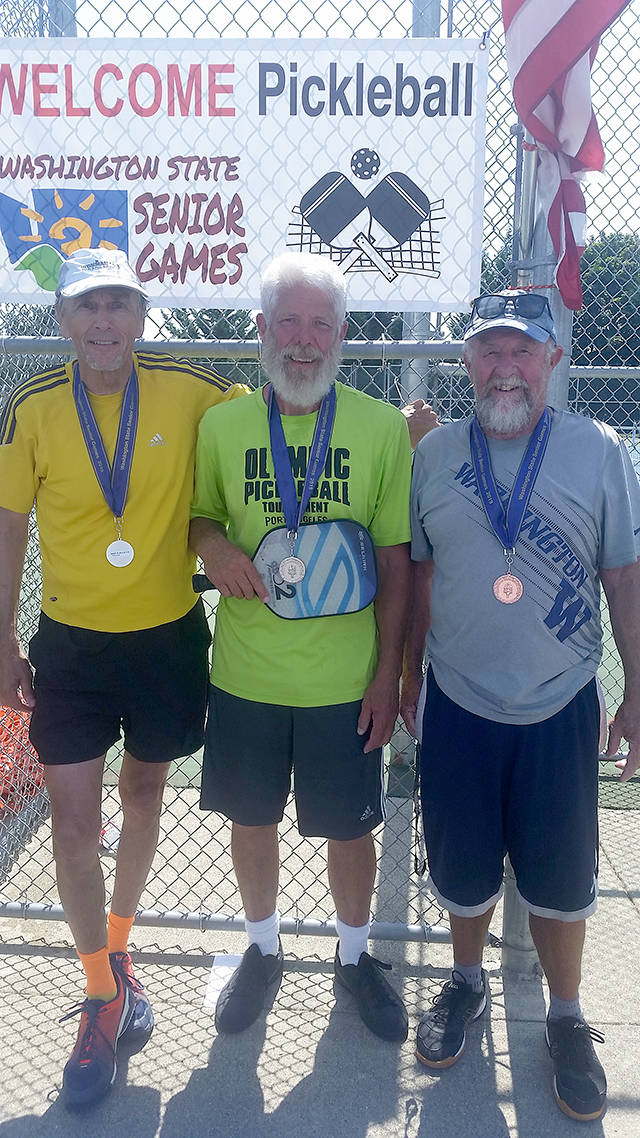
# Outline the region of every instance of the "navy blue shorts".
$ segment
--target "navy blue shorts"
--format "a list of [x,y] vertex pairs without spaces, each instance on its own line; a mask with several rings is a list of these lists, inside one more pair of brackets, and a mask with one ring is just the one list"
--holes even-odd
[[192,753],[202,747],[208,683],[207,649],[211,638],[202,603],[200,599],[183,618],[155,627],[134,632],[109,633],[72,627],[41,614],[39,628],[30,643],[29,655],[36,672],[34,682],[36,702],[30,725],[30,738],[42,762],[48,766],[92,760],[104,754],[123,734],[126,751],[142,762],[166,762]]
[[452,702],[439,688],[429,668],[420,762],[422,807],[431,887],[440,904],[455,915],[469,918],[484,913],[501,897],[504,856],[509,853],[520,895],[527,908],[536,915],[570,921],[584,918],[594,912],[596,901],[598,834],[597,821],[599,709],[595,680],[590,681],[560,712],[542,722],[524,725],[504,724],[473,715]]
[[367,736],[358,736],[356,728],[362,701],[319,707],[290,707],[244,700],[211,685],[202,778],[201,809],[218,811],[243,826],[273,825],[281,821],[291,785],[292,771],[299,832],[304,836],[352,841],[372,831],[385,818],[384,773],[381,747],[365,755],[363,749]]

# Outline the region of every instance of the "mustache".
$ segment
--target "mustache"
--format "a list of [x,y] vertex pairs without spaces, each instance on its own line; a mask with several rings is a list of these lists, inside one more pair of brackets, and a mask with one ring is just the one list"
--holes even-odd
[[528,390],[528,385],[519,377],[514,376],[512,377],[505,377],[501,379],[494,379],[489,382],[486,388],[486,393],[496,390],[503,384],[509,384],[513,389]]
[[291,360],[299,362],[316,362],[323,359],[322,353],[313,349],[296,349],[286,348],[281,350],[280,355],[280,360]]

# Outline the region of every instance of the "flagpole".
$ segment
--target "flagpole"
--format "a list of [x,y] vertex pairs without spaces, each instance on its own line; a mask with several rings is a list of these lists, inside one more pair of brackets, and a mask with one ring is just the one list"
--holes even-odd
[[520,155],[520,193],[514,201],[514,282],[518,287],[539,288],[547,294],[553,315],[559,343],[564,349],[563,357],[552,373],[549,385],[549,403],[558,410],[567,410],[569,390],[569,368],[572,344],[573,312],[566,307],[557,288],[553,285],[555,264],[555,257],[545,218],[539,207],[538,183],[539,169],[537,148],[530,134],[519,124],[517,132]]

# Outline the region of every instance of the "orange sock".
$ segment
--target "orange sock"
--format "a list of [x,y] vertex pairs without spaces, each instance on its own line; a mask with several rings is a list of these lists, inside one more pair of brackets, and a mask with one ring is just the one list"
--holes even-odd
[[108,952],[126,952],[131,929],[135,919],[135,915],[128,917],[119,916],[110,911],[107,920]]
[[113,999],[117,992],[117,987],[109,959],[107,945],[103,948],[90,954],[83,954],[76,950],[86,976],[86,991],[89,999],[101,999],[105,1001]]

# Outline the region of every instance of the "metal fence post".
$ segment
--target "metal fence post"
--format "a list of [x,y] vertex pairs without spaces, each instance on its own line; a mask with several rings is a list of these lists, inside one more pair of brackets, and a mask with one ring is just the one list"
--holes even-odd
[[505,866],[505,887],[503,903],[502,970],[504,974],[519,978],[532,979],[542,974],[537,953],[530,934],[527,911],[522,903],[516,889],[514,872],[508,857]]
[[[413,0],[411,37],[439,38],[442,12],[440,0]],[[401,376],[401,391],[404,400],[421,397],[430,402],[429,378],[430,368],[428,360],[408,360],[402,365]],[[430,312],[403,312],[403,339],[428,340],[435,335]]]
[[75,0],[49,0],[48,10],[49,14],[49,36],[73,36],[77,35],[76,12],[76,5]]

